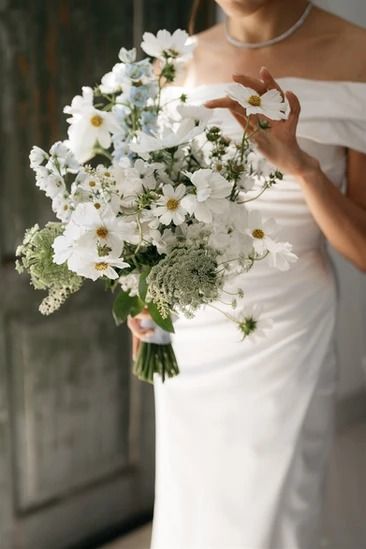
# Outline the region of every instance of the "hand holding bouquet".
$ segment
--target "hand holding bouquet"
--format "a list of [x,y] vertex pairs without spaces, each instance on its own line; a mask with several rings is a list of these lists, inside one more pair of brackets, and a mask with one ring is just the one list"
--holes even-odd
[[[57,218],[41,229],[36,225],[27,231],[23,243],[17,250],[19,271],[27,271],[35,288],[49,291],[39,308],[43,314],[53,313],[88,280],[102,280],[116,295],[113,310],[115,321],[121,323],[147,309],[157,328],[152,339],[142,344],[134,366],[134,373],[143,380],[153,382],[154,374],[159,373],[163,380],[179,372],[168,334],[174,331],[172,317],[177,314],[193,317],[198,308],[218,301],[232,278],[251,269],[257,261],[269,261],[272,266],[285,270],[296,258],[289,243],[278,242],[273,238],[274,221],[261,219],[259,212],[247,212],[246,201],[252,201],[283,177],[276,169],[262,170],[251,145],[250,130],[244,131],[240,143],[229,139],[219,127],[210,124],[211,111],[205,107],[190,105],[186,94],[181,94],[173,101],[163,92],[166,85],[173,83],[180,65],[194,48],[184,31],[178,30],[171,34],[164,30],[154,35],[145,33],[141,47],[151,57],[137,61],[135,50],[121,49],[118,62],[94,89],[85,86],[64,110],[69,116],[68,140],[55,143],[48,153],[37,147],[32,148],[30,160],[36,175],[36,185],[52,200],[52,209]],[[287,105],[278,91],[271,95],[271,117],[286,118]],[[244,313],[235,320],[244,338],[256,329],[256,320]],[[232,97],[246,89],[242,87],[228,90]],[[232,302],[233,308],[242,293],[240,289]]]

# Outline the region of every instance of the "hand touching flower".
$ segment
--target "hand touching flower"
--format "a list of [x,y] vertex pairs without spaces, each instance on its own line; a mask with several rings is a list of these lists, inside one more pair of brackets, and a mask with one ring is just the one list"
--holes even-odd
[[[316,160],[301,149],[296,138],[296,132],[300,111],[300,104],[296,95],[289,91],[283,92],[268,70],[263,67],[260,71],[260,79],[255,79],[245,75],[234,75],[235,84],[229,86],[228,91],[229,97],[223,97],[206,102],[205,106],[209,108],[228,108],[243,128],[247,130],[250,139],[254,141],[259,151],[277,168],[283,172],[294,176],[302,174],[310,168],[317,164]],[[289,113],[285,118],[286,102],[288,103]],[[286,101],[279,101],[279,93]],[[242,89],[238,88],[242,84]]]

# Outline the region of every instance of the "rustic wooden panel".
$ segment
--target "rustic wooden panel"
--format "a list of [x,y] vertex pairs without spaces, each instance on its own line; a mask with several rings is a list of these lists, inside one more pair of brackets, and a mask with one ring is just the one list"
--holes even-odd
[[130,371],[121,365],[121,358],[129,347],[125,332],[121,332],[118,340],[112,322],[106,323],[99,310],[82,310],[69,316],[64,315],[35,322],[25,316],[13,319],[8,323],[10,356],[12,408],[15,416],[15,455],[17,470],[19,507],[23,509],[28,506],[40,503],[88,483],[96,481],[128,463],[129,387]]
[[[55,141],[66,137],[66,118],[62,111],[64,105],[69,103],[73,96],[80,91],[82,85],[94,85],[107,70],[116,62],[120,46],[132,47],[133,31],[132,25],[133,9],[133,0],[105,0],[101,2],[94,0],[53,0],[49,3],[42,0],[14,0],[1,7],[0,32],[0,64],[2,80],[6,85],[1,87],[1,142],[6,144],[2,160],[0,235],[0,246],[5,254],[11,254],[22,235],[25,227],[37,221],[43,221],[50,217],[47,200],[33,186],[33,174],[28,166],[28,154],[33,143],[46,148]],[[9,224],[9,213],[13,220]]]

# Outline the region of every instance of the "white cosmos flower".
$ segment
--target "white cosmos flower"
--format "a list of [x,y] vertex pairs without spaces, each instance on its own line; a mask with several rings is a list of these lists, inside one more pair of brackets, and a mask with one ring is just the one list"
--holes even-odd
[[213,213],[221,214],[225,214],[228,207],[228,202],[226,198],[230,193],[232,186],[224,177],[208,168],[198,170],[189,176],[193,184],[196,188],[196,195],[190,194],[185,196],[182,201],[182,205],[190,214],[195,216],[197,220],[206,223],[211,223],[213,215]]
[[105,246],[110,249],[113,254],[118,256],[122,251],[125,241],[137,244],[139,241],[139,237],[136,223],[133,221],[129,222],[124,219],[118,218],[113,210],[107,205],[97,210],[92,203],[81,203],[76,208],[71,217],[71,223],[69,229],[69,236],[79,240],[81,244],[87,247]]
[[191,140],[205,130],[205,123],[196,124],[194,119],[189,118],[184,118],[174,128],[166,126],[159,136],[155,136],[138,131],[136,143],[131,143],[130,149],[138,154],[142,154],[168,148],[176,147]]
[[175,190],[171,184],[167,184],[163,186],[162,191],[163,195],[152,209],[153,215],[157,216],[162,224],[168,225],[172,222],[176,225],[183,223],[185,219],[186,210],[182,205],[182,199],[185,193],[185,185],[180,183]]
[[198,105],[198,106],[193,105],[179,104],[176,109],[182,118],[188,118],[194,120],[196,124],[202,123],[206,125],[208,121],[212,118],[212,110],[203,106]]
[[69,139],[67,144],[79,162],[84,162],[92,158],[94,146],[98,142],[102,148],[108,149],[111,144],[111,133],[118,131],[119,127],[115,117],[113,113],[99,110],[93,106],[93,90],[89,87],[82,87],[83,96],[75,96],[72,101],[71,106],[64,107],[64,112],[72,116],[66,120],[71,124],[68,131]]
[[292,245],[287,242],[269,242],[268,248],[270,253],[267,259],[268,263],[273,267],[281,271],[285,271],[289,269],[291,265],[296,262],[298,258],[296,254],[292,252]]
[[270,247],[274,242],[271,236],[277,229],[277,225],[273,219],[268,219],[264,221],[258,211],[251,211],[248,215],[248,225],[246,230],[246,234],[252,239],[252,244],[254,249],[256,253],[261,254],[265,253]]
[[229,97],[239,103],[244,109],[245,107],[247,115],[256,114],[262,114],[273,120],[277,120],[286,119],[288,116],[288,104],[284,101],[280,92],[276,89],[271,89],[267,91],[262,95],[252,88],[246,87],[238,83],[233,83],[227,87],[226,92]]
[[70,270],[84,277],[94,281],[102,277],[106,277],[110,279],[116,279],[120,276],[114,268],[123,269],[131,266],[121,258],[115,257],[109,255],[103,256],[99,256],[96,254],[73,254],[68,261],[68,266]]
[[126,80],[126,65],[122,63],[118,63],[113,66],[112,71],[107,73],[102,77],[100,86],[99,87],[102,93],[106,94],[115,93],[121,91],[124,84]]
[[191,54],[194,47],[194,43],[190,38],[186,31],[177,28],[172,35],[168,30],[159,30],[156,36],[148,31],[144,33],[141,45],[142,50],[148,55],[152,57],[164,59],[165,58],[171,58],[175,59],[179,57],[187,56]]
[[273,327],[273,320],[266,316],[258,305],[253,305],[251,306],[247,306],[242,309],[232,316],[233,320],[236,322],[243,339],[249,339],[253,341],[266,335],[267,331]]

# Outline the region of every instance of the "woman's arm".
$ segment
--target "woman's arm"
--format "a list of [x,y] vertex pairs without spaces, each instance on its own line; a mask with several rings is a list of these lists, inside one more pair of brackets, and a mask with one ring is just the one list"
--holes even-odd
[[344,256],[362,271],[366,273],[366,155],[349,149],[347,163],[347,179],[348,183],[347,194],[343,195],[339,189],[331,182],[321,170],[318,164],[311,163],[305,164],[298,174],[294,174],[301,186],[308,205],[316,221],[329,242]]
[[[285,95],[289,103],[291,111],[287,120],[269,121],[270,129],[255,131],[255,120],[249,120],[249,126],[253,131],[253,139],[258,149],[272,164],[285,173],[294,177],[302,187],[308,206],[324,235],[335,248],[358,268],[366,273],[366,155],[355,151],[348,151],[347,167],[348,189],[346,196],[333,184],[321,170],[319,162],[300,148],[296,138],[296,129],[300,112],[300,105],[296,96],[291,92],[286,92]],[[235,75],[234,80],[244,85],[255,89],[261,94],[272,87],[281,90],[266,68],[262,68],[260,72],[261,81],[242,75]],[[247,127],[248,121],[245,110],[238,103],[227,97],[206,102],[208,108],[228,108],[243,127]]]

